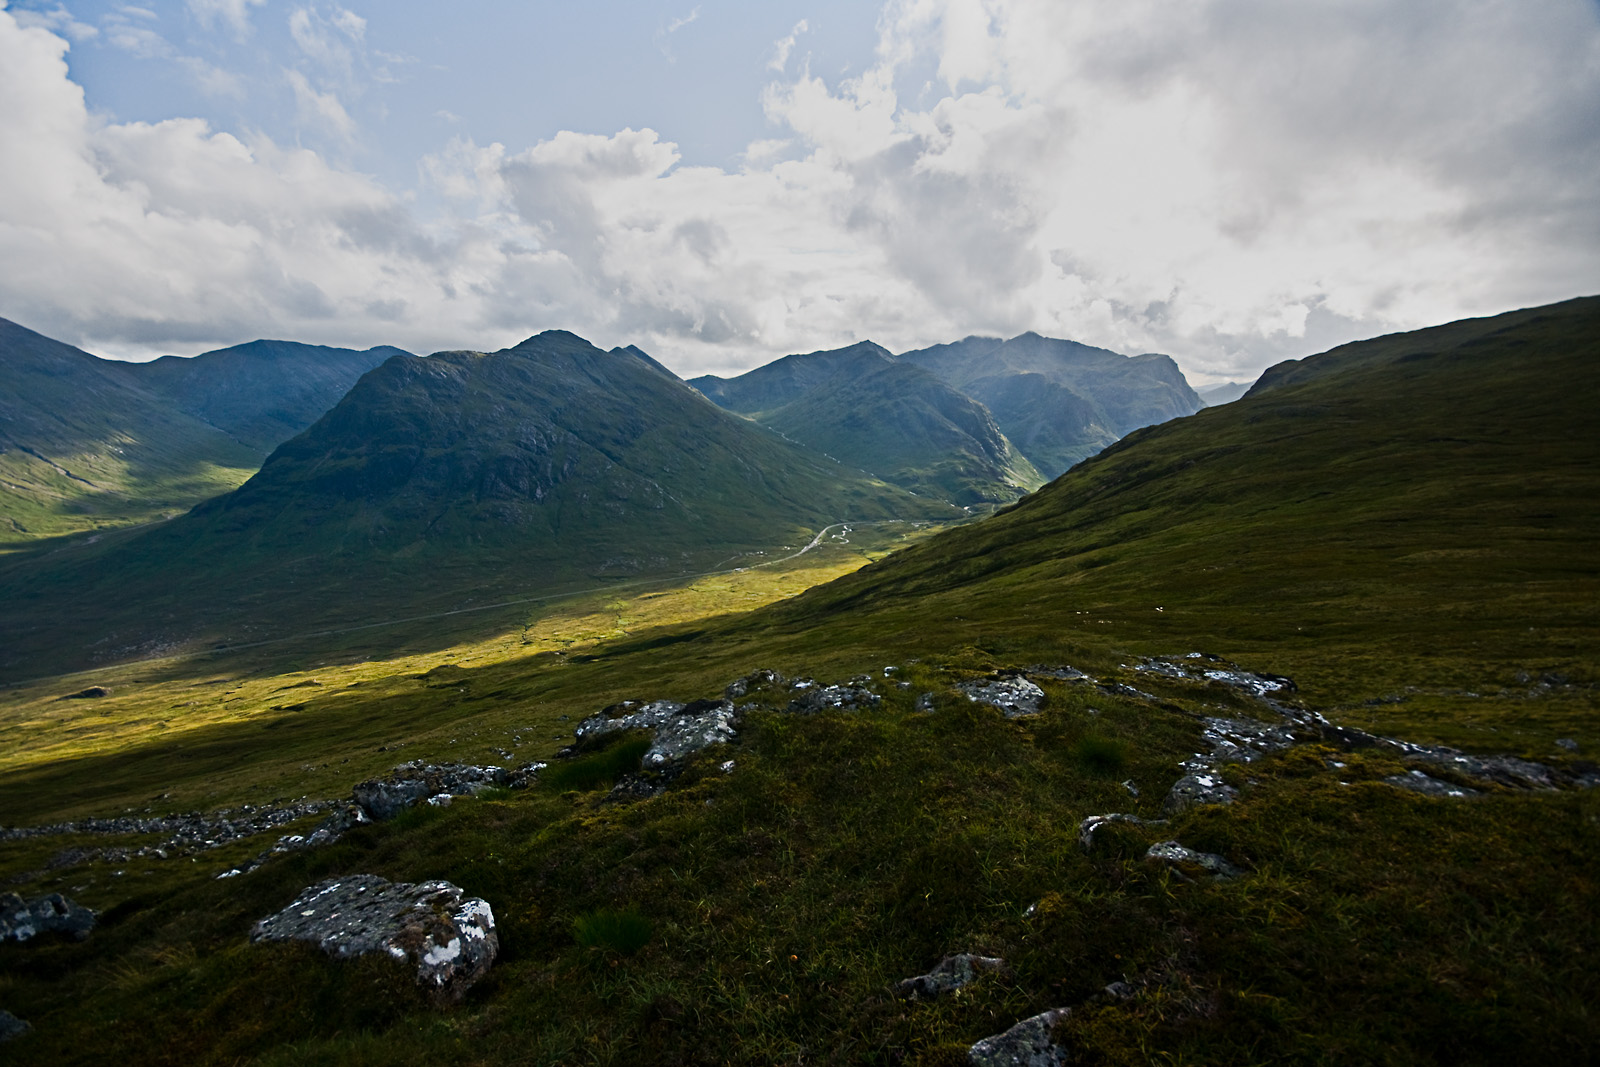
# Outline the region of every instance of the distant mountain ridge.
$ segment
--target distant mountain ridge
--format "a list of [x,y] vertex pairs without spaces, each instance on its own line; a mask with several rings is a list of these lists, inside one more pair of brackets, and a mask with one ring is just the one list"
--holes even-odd
[[[707,375],[690,382],[719,405],[760,419],[841,376],[860,377],[890,362],[923,368],[953,390],[984,406],[1011,448],[1048,480],[1132,430],[1198,411],[1202,404],[1170,357],[1154,354],[1131,357],[1075,342],[1026,333],[1009,340],[977,336],[896,356],[869,341],[836,350],[788,356],[730,379]],[[935,449],[924,460],[939,464]]]

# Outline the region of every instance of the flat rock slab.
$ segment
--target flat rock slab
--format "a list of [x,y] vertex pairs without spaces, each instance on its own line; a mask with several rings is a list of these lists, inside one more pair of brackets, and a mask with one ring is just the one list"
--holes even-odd
[[415,964],[417,984],[444,1000],[458,999],[488,971],[499,949],[491,905],[479,898],[467,898],[463,890],[448,882],[393,883],[372,874],[330,879],[306,889],[284,910],[257,923],[251,934],[251,942],[297,940],[314,942],[331,955],[343,959],[376,952]]
[[965,694],[970,701],[987,704],[998,708],[1009,718],[1037,714],[1044,698],[1044,692],[1038,685],[1024,677],[1017,676],[985,681],[971,681],[959,683],[957,688]]
[[979,956],[968,952],[945,957],[929,973],[900,981],[895,986],[896,995],[910,999],[933,999],[961,988],[970,983],[981,973],[1000,971],[1005,964],[1002,958]]
[[1070,1009],[1059,1007],[1021,1021],[1003,1033],[983,1039],[969,1048],[968,1058],[973,1067],[1061,1067],[1068,1062],[1068,1050],[1053,1040],[1052,1031],[1056,1023],[1068,1015]]
[[13,893],[0,894],[0,941],[26,941],[41,934],[56,933],[81,941],[87,938],[95,925],[95,913],[57,893],[27,901]]

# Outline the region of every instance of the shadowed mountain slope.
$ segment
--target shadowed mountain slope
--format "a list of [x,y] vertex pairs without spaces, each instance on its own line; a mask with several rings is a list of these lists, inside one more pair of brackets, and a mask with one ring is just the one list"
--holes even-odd
[[74,554],[2,575],[7,672],[40,656],[117,658],[153,648],[243,636],[464,604],[473,598],[615,578],[691,573],[744,553],[803,543],[817,527],[844,520],[957,518],[957,508],[915,496],[805,451],[712,404],[656,365],[627,350],[603,352],[570,334],[553,330],[499,353],[445,352],[424,359],[397,355],[369,373],[315,426],[279,447],[250,481],[233,493],[205,502],[186,517],[100,553]]
[[123,374],[123,364],[101,359],[0,318],[0,544],[148,521],[183,510],[200,500],[235,487],[258,466],[262,455],[203,421],[176,409],[166,397]]
[[263,455],[311,425],[336,404],[363,374],[395,355],[410,355],[400,349],[385,345],[362,351],[273,340],[259,340],[189,358],[165,356],[147,363],[117,365],[128,378],[169,399],[177,408],[222,430]]
[[923,495],[943,498],[964,506],[1008,502],[1044,483],[1042,478],[1005,437],[982,405],[950,388],[931,373],[905,363],[885,362],[854,373],[840,373],[785,405],[759,415],[759,421],[791,439],[869,471],[890,482]]
[[885,349],[868,340],[845,348],[786,356],[731,379],[724,379],[711,375],[698,377],[688,382],[721,407],[744,414],[751,414],[772,410],[798,399],[808,392],[824,385],[840,375],[860,376],[893,361],[894,357]]

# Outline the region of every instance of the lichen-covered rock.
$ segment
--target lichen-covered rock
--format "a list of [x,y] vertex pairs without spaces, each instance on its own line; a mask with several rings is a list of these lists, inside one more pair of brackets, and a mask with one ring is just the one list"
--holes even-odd
[[1386,777],[1384,781],[1391,785],[1430,796],[1449,798],[1459,798],[1478,795],[1480,791],[1434,778],[1419,770],[1412,770],[1405,774]]
[[973,1067],[1060,1067],[1068,1062],[1067,1049],[1053,1041],[1052,1032],[1055,1025],[1069,1014],[1070,1009],[1058,1008],[1024,1019],[1003,1033],[980,1040],[969,1049],[968,1058]]
[[417,983],[441,999],[457,1000],[490,969],[499,947],[491,905],[482,899],[466,897],[464,891],[448,882],[393,883],[372,874],[329,879],[307,889],[281,911],[257,923],[251,934],[251,942],[297,940],[314,942],[331,955],[344,959],[375,952],[415,964]]
[[768,669],[760,669],[733,681],[724,689],[724,697],[729,701],[742,699],[753,689],[767,687],[777,687],[785,685],[787,680],[781,673]]
[[714,744],[731,742],[737,737],[738,712],[730,700],[699,700],[686,704],[669,701],[656,701],[644,704],[630,701],[615,705],[581,722],[575,729],[575,747],[584,748],[611,734],[633,730],[650,730],[654,736],[641,764],[647,770],[662,770],[680,763],[690,755]]
[[26,941],[43,934],[56,933],[81,941],[89,936],[95,924],[95,913],[58,893],[54,893],[28,901],[13,893],[0,894],[0,941]]
[[792,713],[811,714],[826,710],[856,710],[875,706],[881,702],[881,697],[864,686],[864,679],[859,683],[818,686],[811,684],[796,686],[798,693],[788,704],[787,710]]
[[1252,762],[1268,754],[1288,749],[1296,742],[1290,727],[1283,724],[1271,724],[1251,719],[1235,719],[1209,717],[1204,720],[1203,738],[1213,747],[1209,759],[1215,762]]
[[1179,813],[1191,807],[1202,805],[1222,805],[1231,803],[1238,795],[1237,789],[1225,783],[1217,775],[1201,770],[1186,775],[1177,781],[1169,792],[1163,806],[1164,812],[1169,815]]
[[4,1043],[24,1035],[32,1029],[30,1024],[6,1011],[0,1009],[0,1043]]
[[1025,677],[1009,676],[984,682],[977,680],[958,683],[957,688],[968,696],[969,700],[990,705],[999,709],[1009,718],[1037,714],[1045,695],[1040,687]]
[[386,778],[364,781],[353,787],[352,798],[369,819],[376,821],[387,820],[419,802],[432,797],[472,795],[492,786],[506,784],[509,774],[503,767],[465,764],[428,764],[414,762],[399,765]]
[[986,957],[968,953],[962,953],[945,957],[928,973],[900,981],[895,986],[896,995],[909,999],[933,999],[958,989],[970,983],[982,972],[995,972],[1004,968],[1004,960],[997,957]]
[[1244,871],[1230,863],[1222,856],[1190,849],[1175,841],[1166,841],[1152,845],[1145,855],[1147,860],[1166,864],[1187,878],[1191,872],[1202,872],[1210,875],[1215,879],[1227,879],[1240,876]]

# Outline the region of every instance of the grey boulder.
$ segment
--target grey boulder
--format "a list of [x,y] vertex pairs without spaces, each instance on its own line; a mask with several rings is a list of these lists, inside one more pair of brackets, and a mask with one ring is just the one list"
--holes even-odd
[[998,708],[1009,718],[1038,713],[1045,695],[1038,685],[1024,677],[1011,676],[987,681],[971,681],[959,683],[957,688],[968,696],[969,701],[987,704]]
[[1188,877],[1186,870],[1198,870],[1210,875],[1215,879],[1227,879],[1237,877],[1244,872],[1220,855],[1202,852],[1187,848],[1176,841],[1164,841],[1151,846],[1145,855],[1147,860],[1166,864],[1179,874]]
[[1053,1041],[1052,1032],[1055,1025],[1069,1014],[1070,1009],[1058,1007],[1019,1022],[1003,1033],[982,1039],[969,1048],[968,1058],[973,1067],[1060,1067],[1068,1062],[1067,1049]]
[[485,900],[466,897],[464,891],[448,882],[393,883],[372,874],[330,879],[308,888],[283,910],[257,923],[251,934],[251,942],[299,940],[313,942],[337,959],[375,953],[415,964],[417,983],[441,1000],[457,1000],[488,971],[499,949],[492,908]]
[[13,893],[0,894],[0,941],[12,940],[22,942],[45,933],[58,933],[80,941],[87,938],[95,925],[95,913],[58,893],[51,894],[28,901]]
[[895,986],[896,995],[909,999],[933,999],[958,989],[972,982],[980,972],[995,972],[1004,968],[1004,960],[996,957],[984,957],[967,952],[945,957],[928,973],[900,981]]

